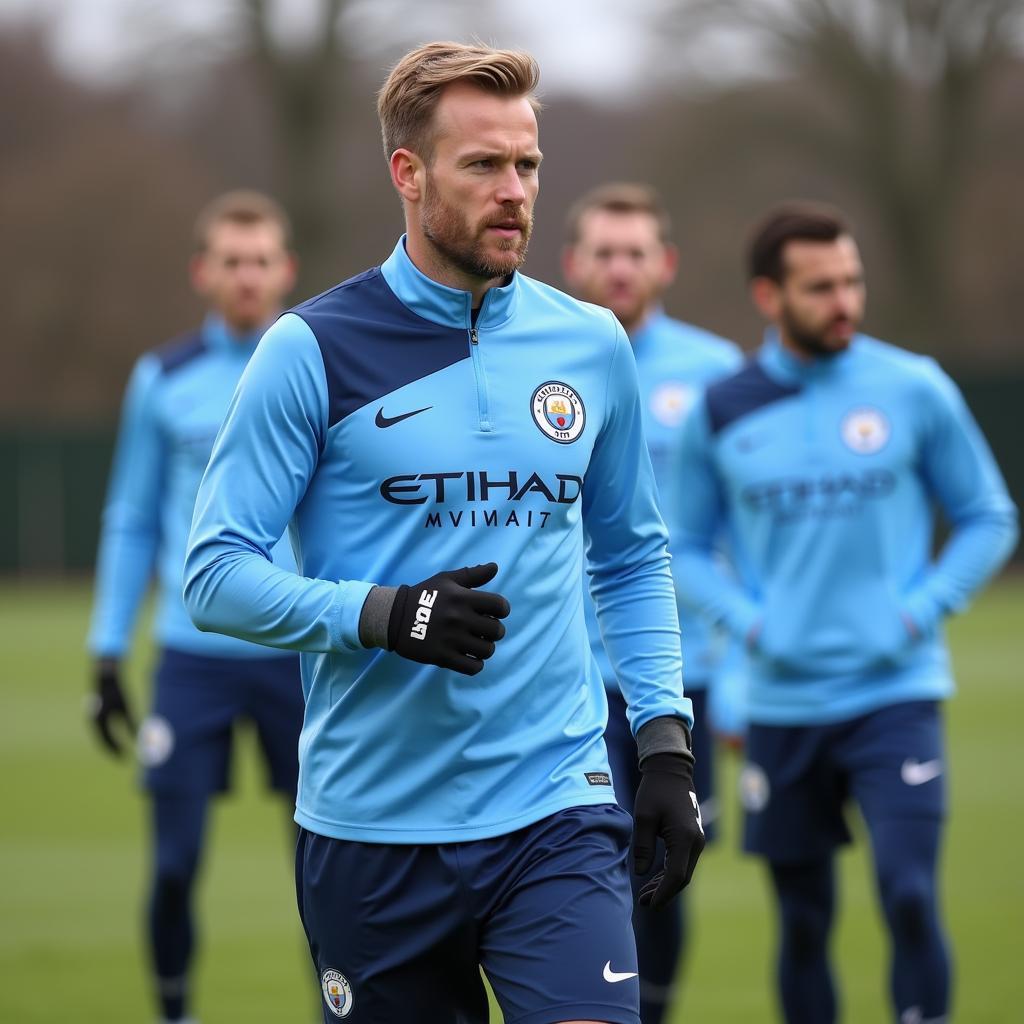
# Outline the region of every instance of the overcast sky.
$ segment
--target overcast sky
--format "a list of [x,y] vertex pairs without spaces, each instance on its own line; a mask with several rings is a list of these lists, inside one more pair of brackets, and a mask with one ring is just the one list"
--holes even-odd
[[[452,37],[465,40],[474,35],[493,44],[528,48],[541,62],[544,91],[595,93],[606,99],[627,88],[634,92],[643,80],[649,56],[647,45],[649,19],[666,0],[517,0],[490,4],[451,0],[363,0],[355,5],[346,28],[369,53],[394,51],[394,44]],[[97,82],[116,81],[138,68],[141,54],[149,51],[153,40],[167,37],[169,29],[186,30],[227,50],[238,34],[231,24],[232,0],[0,0],[0,20],[24,19],[31,11],[54,24],[54,52],[61,66],[73,74]],[[318,0],[277,0],[277,27],[284,37],[302,38],[314,23]],[[402,38],[396,41],[396,25],[401,26]]]

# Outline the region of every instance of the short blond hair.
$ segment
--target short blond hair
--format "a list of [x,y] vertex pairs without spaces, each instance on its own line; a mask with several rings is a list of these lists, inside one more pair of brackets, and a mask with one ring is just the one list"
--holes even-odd
[[430,133],[434,112],[444,88],[455,82],[467,82],[487,92],[505,96],[526,96],[536,111],[541,106],[533,94],[539,81],[539,66],[533,57],[525,52],[450,42],[432,42],[409,52],[393,67],[378,95],[378,112],[386,158],[399,148],[409,149],[428,162],[434,145]]
[[197,251],[202,252],[208,248],[211,230],[220,223],[230,223],[245,226],[263,223],[275,224],[280,228],[284,245],[289,246],[291,239],[291,223],[282,206],[269,196],[256,190],[236,189],[218,196],[209,202],[200,212],[194,225],[194,240]]
[[597,210],[618,214],[642,213],[650,216],[657,224],[659,239],[662,243],[667,243],[671,235],[671,221],[669,213],[657,191],[651,186],[643,183],[625,182],[613,182],[598,186],[578,198],[569,211],[566,221],[566,231],[569,244],[574,245],[579,241],[583,219],[587,213]]

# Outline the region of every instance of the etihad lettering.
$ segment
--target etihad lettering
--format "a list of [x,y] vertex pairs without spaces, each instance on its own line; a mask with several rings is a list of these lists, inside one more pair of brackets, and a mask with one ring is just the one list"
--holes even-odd
[[532,495],[538,495],[551,504],[574,504],[582,494],[583,478],[569,474],[554,474],[553,479],[547,481],[534,471],[526,477],[514,470],[509,470],[504,473],[495,474],[484,471],[446,472],[399,475],[388,478],[381,483],[379,490],[382,497],[391,503],[401,505],[411,505],[475,502],[519,502]]
[[551,515],[549,510],[520,509],[503,512],[495,508],[490,509],[448,510],[444,512],[428,512],[424,521],[424,528],[495,527],[510,527],[545,528]]
[[897,481],[895,474],[887,470],[872,470],[857,474],[827,474],[819,477],[787,478],[768,481],[749,486],[742,491],[742,500],[752,509],[758,512],[766,512],[780,518],[789,519],[810,515],[838,515],[851,514],[860,510],[865,502],[886,497],[894,491]]

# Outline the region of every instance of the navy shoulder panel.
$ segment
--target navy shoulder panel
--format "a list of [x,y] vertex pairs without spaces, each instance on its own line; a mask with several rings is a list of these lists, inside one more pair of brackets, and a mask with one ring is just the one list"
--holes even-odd
[[470,357],[468,330],[437,325],[419,316],[406,307],[391,290],[378,268],[371,269],[290,310],[307,323],[317,340],[323,357],[328,387],[328,427],[334,425],[358,409],[407,384]]
[[195,331],[188,334],[180,336],[157,348],[153,353],[159,361],[164,374],[169,374],[187,364],[205,352],[207,347],[199,331]]
[[800,390],[799,386],[784,385],[771,378],[756,360],[752,360],[734,374],[710,386],[705,393],[711,432],[716,434],[735,421],[771,403],[798,394]]

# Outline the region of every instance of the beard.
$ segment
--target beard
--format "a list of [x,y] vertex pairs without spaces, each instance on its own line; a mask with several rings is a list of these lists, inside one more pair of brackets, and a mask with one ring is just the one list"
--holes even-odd
[[[830,340],[828,336],[830,328],[841,322],[848,322],[846,318],[842,320],[834,320],[822,327],[817,329],[810,327],[796,316],[790,307],[784,307],[781,313],[782,326],[788,336],[799,349],[809,356],[831,358],[846,350],[850,343],[851,338],[843,337]],[[859,325],[856,321],[850,321],[855,331]]]
[[[524,264],[533,224],[532,215],[520,207],[509,210],[501,216],[490,219],[474,231],[467,223],[459,209],[444,200],[428,175],[428,186],[421,213],[421,228],[424,236],[448,265],[471,277],[483,280],[491,280],[506,277]],[[487,227],[514,220],[520,232],[517,238],[497,238],[497,252],[487,247],[485,235]]]

